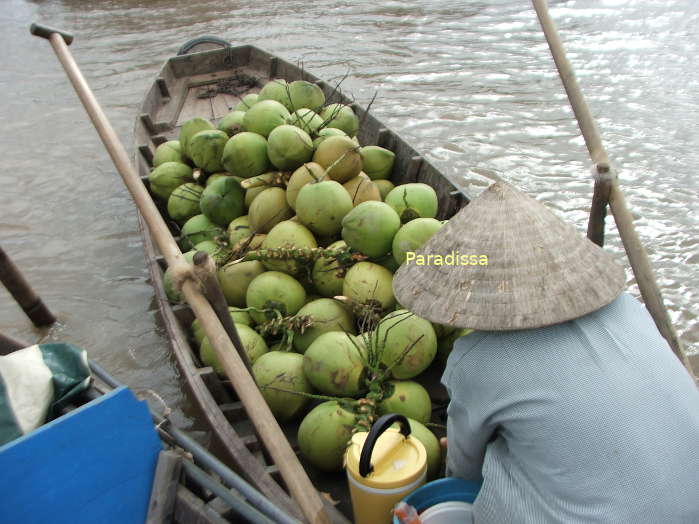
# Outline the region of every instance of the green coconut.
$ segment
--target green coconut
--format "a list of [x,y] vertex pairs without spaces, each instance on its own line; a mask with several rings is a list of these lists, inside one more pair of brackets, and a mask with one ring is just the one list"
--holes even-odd
[[357,397],[365,391],[365,376],[366,372],[362,353],[358,347],[359,341],[340,331],[330,331],[320,335],[311,343],[304,354],[304,371],[307,377],[317,390],[325,394],[346,397]]
[[[295,315],[305,302],[306,292],[302,285],[291,276],[285,273],[274,271],[267,271],[254,278],[247,288],[246,297],[246,307],[261,309],[274,309],[284,316]],[[258,324],[275,317],[259,311],[251,311],[250,315]]]
[[[268,348],[266,343],[262,337],[250,327],[244,324],[235,324],[241,342],[250,363],[254,365],[257,360],[264,354],[268,352]],[[202,363],[213,368],[215,372],[221,375],[225,374],[224,370],[217,357],[213,347],[210,343],[209,339],[205,335],[200,346],[200,356]]]
[[213,222],[221,226],[228,226],[230,222],[244,213],[244,191],[240,185],[239,181],[231,177],[226,177],[216,181],[207,187],[203,192],[200,203],[201,212],[205,215]]
[[205,183],[205,187],[206,187],[210,186],[213,182],[222,178],[234,178],[240,182],[243,179],[239,177],[233,177],[227,173],[223,172],[218,172],[220,173],[213,173],[209,175],[206,179]]
[[[250,326],[253,324],[252,320],[249,315],[248,312],[238,308],[232,307],[228,307],[230,317],[234,324],[244,324]],[[196,343],[197,347],[200,346],[205,336],[201,323],[196,317],[191,325],[191,329],[192,335]]]
[[[345,272],[345,270],[339,266],[336,260],[322,257],[314,262],[311,276],[313,284],[318,293],[325,297],[332,297],[342,295]],[[329,245],[327,249],[336,249],[346,247],[346,243],[341,240]]]
[[244,262],[231,262],[218,269],[217,274],[218,280],[225,298],[229,306],[242,307],[246,307],[246,293],[251,282],[257,277],[265,272],[263,264],[259,261],[246,261]]
[[279,187],[271,187],[266,189],[256,196],[250,206],[248,213],[248,217],[250,225],[255,232],[262,233],[267,233],[277,224],[292,217],[293,212],[287,203],[285,193],[283,189]]
[[179,140],[182,154],[187,158],[192,158],[191,154],[190,145],[191,140],[198,132],[206,130],[214,130],[215,128],[207,119],[196,117],[183,123],[180,129]]
[[199,204],[202,193],[205,188],[195,183],[185,183],[178,187],[173,191],[168,199],[167,209],[169,217],[179,223],[184,223],[190,218],[200,213]]
[[230,137],[223,131],[214,129],[201,131],[195,134],[190,140],[189,149],[190,155],[195,165],[207,173],[211,173],[222,170],[221,158],[224,147]]
[[385,344],[382,351],[382,363],[391,369],[393,377],[400,379],[410,379],[424,371],[434,359],[437,351],[437,337],[430,322],[415,315],[406,310],[397,310],[386,315],[380,322],[377,328],[377,338]]
[[289,84],[283,79],[274,79],[265,84],[258,95],[256,105],[263,101],[275,101],[285,107],[289,112],[294,110],[289,97]]
[[244,96],[241,100],[233,109],[235,111],[240,111],[245,112],[257,102],[258,98],[258,93],[249,93]]
[[442,222],[432,218],[417,218],[403,225],[396,234],[392,243],[392,252],[395,259],[398,264],[406,263],[407,252],[415,252],[423,246],[431,236],[439,230],[442,226]]
[[296,393],[313,393],[313,386],[305,376],[303,369],[303,356],[294,352],[271,351],[260,356],[252,367],[253,375],[260,389],[262,394],[275,417],[280,421],[286,421],[291,420],[300,415],[310,399]]
[[256,133],[266,138],[273,129],[285,123],[290,114],[288,110],[279,102],[272,100],[263,100],[258,102],[246,112],[243,121],[243,127],[245,131]]
[[227,231],[228,235],[229,245],[234,246],[241,240],[249,238],[253,233],[249,224],[248,215],[243,215],[233,220],[229,223]]
[[[184,298],[180,291],[176,287],[172,275],[172,271],[169,266],[164,273],[163,278],[163,286],[167,297],[170,302],[176,303],[180,303],[184,301]],[[182,254],[187,262],[191,264],[195,253],[194,251],[189,251]]]
[[320,144],[327,138],[331,136],[348,136],[345,132],[340,129],[334,128],[323,127],[315,133],[317,138],[314,138],[313,143],[314,149],[317,149]]
[[288,125],[284,124],[277,127],[270,132],[268,139],[268,156],[270,161],[277,169],[287,171],[294,170],[306,162],[310,160],[313,155],[313,147],[311,138],[305,131],[293,125]]
[[292,108],[291,110],[298,110],[302,108],[307,108],[316,111],[323,107],[325,103],[325,96],[321,88],[317,85],[307,81],[301,80],[297,80],[288,84],[288,93]]
[[418,218],[432,218],[436,217],[438,209],[438,199],[435,190],[429,185],[422,183],[408,183],[396,187],[387,194],[385,198],[385,203],[389,205],[397,212],[401,219],[402,223]]
[[175,162],[164,162],[154,169],[150,174],[148,179],[151,192],[163,200],[167,201],[174,190],[181,185],[190,182],[194,182],[193,173],[191,168],[183,163]]
[[395,153],[387,149],[373,145],[361,147],[360,152],[363,163],[363,170],[372,180],[385,179],[389,179],[393,169],[395,158]]
[[381,195],[378,187],[364,172],[360,172],[359,175],[351,179],[347,182],[343,184],[343,186],[352,199],[353,205],[354,206],[366,201],[381,201]]
[[234,110],[225,115],[219,122],[218,129],[226,133],[228,137],[231,137],[243,130],[243,120],[245,113],[244,111]]
[[384,386],[384,397],[378,405],[378,410],[379,414],[398,413],[410,418],[414,419],[422,423],[426,423],[430,421],[432,412],[432,404],[428,391],[420,384],[413,381],[399,381],[393,380],[387,382]]
[[153,166],[156,167],[166,162],[171,162],[186,163],[186,160],[182,153],[180,144],[178,140],[172,140],[160,144],[156,149],[153,158]]
[[325,168],[327,176],[336,181],[343,183],[358,175],[362,170],[362,161],[359,153],[357,144],[348,137],[338,136],[330,136],[323,141],[318,147],[313,155],[313,161]]
[[326,127],[331,128],[338,128],[345,132],[348,136],[352,137],[356,135],[359,128],[359,120],[350,106],[339,104],[330,104],[324,108],[320,113],[320,115],[326,123]]
[[341,230],[343,217],[353,208],[351,197],[338,181],[326,180],[305,185],[300,189],[296,201],[296,208],[298,219],[312,231],[320,235],[335,235]]
[[[311,231],[301,224],[290,220],[286,220],[279,223],[270,230],[261,246],[262,249],[267,249],[288,247],[301,248],[317,248],[317,243]],[[293,275],[298,275],[304,267],[300,263],[294,260],[283,260],[275,259],[262,262],[268,270],[279,271]]]
[[181,230],[181,241],[183,245],[183,249],[189,249],[195,245],[206,240],[215,240],[220,237],[224,236],[224,231],[216,224],[203,214],[199,214],[187,220]]
[[354,316],[350,313],[346,307],[337,301],[329,298],[320,298],[305,304],[296,315],[310,315],[312,318],[312,325],[302,333],[295,334],[293,341],[294,348],[300,353],[304,353],[313,342],[320,336],[325,333],[334,331],[345,332],[355,334],[355,321]]
[[411,418],[408,418],[409,425],[411,430],[411,435],[420,441],[425,447],[427,454],[427,481],[434,480],[438,475],[440,471],[442,463],[442,448],[437,438],[432,431],[420,422]]
[[240,132],[232,137],[227,141],[222,154],[222,164],[225,169],[233,175],[248,178],[267,172],[270,166],[267,154],[267,140],[259,134],[250,132]]
[[274,186],[275,181],[279,178],[280,172],[272,171],[251,178],[248,184],[252,183],[252,186],[247,187],[245,195],[245,205],[248,210],[256,196],[266,189]]
[[287,124],[298,127],[311,136],[315,135],[320,127],[323,125],[323,119],[311,109],[300,109],[292,112],[287,120]]
[[343,408],[339,401],[327,401],[317,406],[306,415],[299,426],[297,437],[300,450],[304,457],[314,466],[322,471],[333,472],[341,471],[343,466],[343,459],[347,445],[351,438],[357,419],[355,414],[351,411]]
[[373,181],[379,189],[382,201],[385,200],[386,195],[392,190],[395,186],[390,180],[378,179]]
[[370,257],[379,257],[386,254],[391,250],[393,238],[400,228],[401,223],[398,214],[386,203],[375,201],[366,201],[353,208],[344,218],[342,222],[342,238],[352,248],[361,252]]
[[395,304],[395,299],[392,288],[392,283],[393,275],[389,270],[382,266],[371,262],[359,262],[350,268],[347,272],[343,281],[342,294],[347,297],[357,302],[365,304],[371,301],[377,301],[381,306],[383,310],[390,310]]
[[323,167],[318,164],[311,162],[304,164],[296,169],[291,176],[288,182],[286,192],[286,197],[288,205],[293,209],[296,209],[295,205],[298,193],[302,187],[311,182],[321,181],[324,177],[325,171]]

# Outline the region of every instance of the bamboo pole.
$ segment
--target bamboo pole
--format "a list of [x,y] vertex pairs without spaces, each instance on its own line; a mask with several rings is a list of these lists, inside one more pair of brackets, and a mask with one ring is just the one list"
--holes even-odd
[[599,235],[601,226],[603,232],[607,198],[628,258],[645,304],[662,336],[666,339],[672,350],[694,378],[694,373],[670,319],[659,289],[646,251],[634,227],[632,215],[628,208],[615,171],[611,165],[595,121],[578,84],[572,67],[566,56],[563,44],[549,12],[546,0],[531,0],[535,9],[563,84],[597,173],[595,177],[595,195],[588,233],[592,227],[593,234]]
[[215,273],[215,263],[206,252],[200,251],[193,256],[193,270],[205,296],[211,305],[215,313],[239,354],[240,358],[244,363],[247,370],[252,376],[252,367],[248,356],[244,349],[237,330],[229,312],[228,306]]
[[17,267],[0,246],[0,280],[36,327],[47,326],[52,324],[57,320],[41,299],[34,291]]
[[[306,519],[312,523],[330,523],[319,495],[302,467],[259,390],[209,303],[199,290],[193,279],[185,279],[182,286],[182,292],[206,333],[220,363],[274,461],[293,497],[299,505]],[[169,267],[180,266],[186,272],[189,268],[163,219],[132,165],[125,150],[74,60],[61,33],[49,32],[49,40],[58,58],[77,93],[112,160],[123,179]],[[37,35],[37,26],[32,24],[31,33]]]

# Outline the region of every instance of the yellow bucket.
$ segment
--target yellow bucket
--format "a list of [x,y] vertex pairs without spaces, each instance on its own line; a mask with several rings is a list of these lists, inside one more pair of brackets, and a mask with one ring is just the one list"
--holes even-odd
[[[396,503],[425,483],[427,466],[426,450],[421,442],[410,435],[410,427],[408,421],[403,415],[389,414],[378,419],[369,432],[361,432],[354,434],[345,454],[345,463],[354,515],[355,524],[389,524],[392,520],[392,510]],[[400,422],[400,430],[389,427],[396,422]]]

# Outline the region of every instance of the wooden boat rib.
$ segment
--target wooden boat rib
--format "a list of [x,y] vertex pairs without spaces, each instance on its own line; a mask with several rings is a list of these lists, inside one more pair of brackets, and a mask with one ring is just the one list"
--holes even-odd
[[[466,196],[445,176],[404,141],[359,105],[348,98],[336,87],[315,77],[297,66],[250,45],[211,49],[211,45],[205,42],[201,45],[188,46],[190,53],[168,59],[146,95],[135,124],[135,163],[144,182],[150,171],[155,148],[165,141],[178,138],[180,125],[192,117],[199,116],[216,122],[230,111],[245,94],[258,91],[269,79],[280,78],[290,81],[301,79],[317,83],[324,91],[328,103],[350,104],[361,122],[358,138],[362,145],[378,145],[391,150],[397,155],[391,180],[397,185],[410,182],[424,182],[436,190],[439,201],[439,218],[449,218],[469,201]],[[245,415],[245,407],[236,399],[232,389],[218,377],[211,367],[203,366],[189,340],[187,330],[194,317],[188,306],[169,304],[163,285],[164,260],[158,253],[144,220],[139,214],[146,256],[156,297],[174,354],[185,378],[221,450],[222,458],[281,508],[301,519],[301,512],[285,490],[276,467],[269,463]],[[330,518],[335,522],[346,522],[346,518],[328,503]],[[328,490],[325,478],[311,475],[317,486],[322,482],[324,490]],[[155,201],[167,222],[169,216],[161,202]],[[293,443],[296,436],[290,428],[282,428]],[[170,223],[172,234],[178,236],[178,225]]]

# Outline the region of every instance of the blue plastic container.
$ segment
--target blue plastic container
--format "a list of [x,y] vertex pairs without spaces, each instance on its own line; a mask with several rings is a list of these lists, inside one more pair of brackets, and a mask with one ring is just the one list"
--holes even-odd
[[[473,482],[454,477],[447,477],[430,482],[417,489],[404,499],[405,502],[416,508],[419,513],[434,505],[449,501],[457,501],[473,503],[481,487],[482,482]],[[399,520],[393,516],[393,524],[400,524]]]

